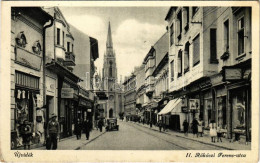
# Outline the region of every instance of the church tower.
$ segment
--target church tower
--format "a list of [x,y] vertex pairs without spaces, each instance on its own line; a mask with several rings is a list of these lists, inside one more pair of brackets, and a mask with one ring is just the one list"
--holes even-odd
[[106,46],[106,50],[104,55],[104,59],[102,76],[103,86],[105,91],[106,91],[108,99],[105,111],[105,114],[107,118],[118,117],[118,113],[122,111],[122,101],[123,97],[122,92],[117,86],[118,86],[117,79],[117,73],[116,56],[113,47],[112,35],[110,21],[108,25],[108,30]]

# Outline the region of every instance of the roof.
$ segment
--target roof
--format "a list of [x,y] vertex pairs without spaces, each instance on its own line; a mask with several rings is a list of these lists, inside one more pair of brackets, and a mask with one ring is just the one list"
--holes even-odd
[[174,9],[178,8],[176,7],[170,7],[165,18],[165,20],[169,20],[168,19],[172,13]]

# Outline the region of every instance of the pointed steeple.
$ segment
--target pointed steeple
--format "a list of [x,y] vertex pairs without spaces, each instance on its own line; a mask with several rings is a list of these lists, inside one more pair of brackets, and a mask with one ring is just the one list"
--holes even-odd
[[112,37],[111,31],[110,20],[109,22],[108,31],[107,40],[106,44],[107,48],[113,48]]

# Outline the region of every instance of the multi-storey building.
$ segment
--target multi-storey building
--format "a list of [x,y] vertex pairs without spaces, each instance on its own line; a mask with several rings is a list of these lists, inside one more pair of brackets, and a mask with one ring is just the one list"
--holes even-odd
[[126,77],[126,79],[123,83],[124,89],[124,107],[125,109],[124,114],[126,118],[126,120],[134,120],[137,114],[136,105],[136,76],[133,72],[129,77]]
[[169,68],[170,72],[169,87],[170,94],[176,99],[180,99],[183,103],[177,108],[173,108],[182,112],[174,113],[175,117],[178,121],[179,128],[181,128],[183,120],[186,119],[190,122],[195,118],[203,120],[205,129],[207,130],[210,122],[216,122],[217,126],[222,128],[225,132],[228,138],[234,138],[238,139],[239,135],[244,135],[249,141],[251,124],[251,55],[252,51],[251,30],[251,9],[240,7],[171,7],[165,19],[168,23],[170,45],[169,52]]
[[78,83],[79,87],[79,102],[78,106],[75,111],[78,115],[77,117],[83,120],[86,120],[87,118],[91,121],[93,121],[94,111],[94,95],[93,90],[94,88],[92,83],[95,71],[94,61],[99,57],[98,48],[98,42],[95,38],[90,37],[77,29],[71,25],[70,26],[71,32],[75,38],[74,43],[74,50],[73,50],[77,56],[75,60],[76,65],[74,69],[74,73],[80,77],[83,81],[82,81]]
[[53,26],[46,30],[46,76],[46,102],[47,120],[50,114],[55,112],[58,116],[58,119],[60,123],[61,134],[61,138],[73,135],[74,121],[77,118],[76,109],[78,105],[78,97],[79,91],[77,83],[82,80],[78,76],[73,73],[74,66],[76,65],[75,62],[76,55],[74,49],[74,38],[70,31],[70,26],[65,19],[58,7],[49,7],[43,9],[47,12],[53,17],[54,21]]
[[143,108],[145,95],[145,67],[143,64],[137,68],[136,71],[136,107],[138,112],[138,116],[140,117],[143,122],[144,118],[144,108]]
[[[43,144],[44,136],[44,122],[46,122],[45,115],[45,109],[40,109],[43,107],[45,98],[44,93],[44,64],[44,38],[45,30],[48,26],[44,27],[45,24],[53,18],[40,7],[11,7],[11,55],[11,112],[11,148],[15,148],[22,145],[22,138],[20,137],[21,131],[21,126],[24,120],[28,120],[33,125],[33,130],[40,139]],[[33,139],[32,142],[39,141]]]

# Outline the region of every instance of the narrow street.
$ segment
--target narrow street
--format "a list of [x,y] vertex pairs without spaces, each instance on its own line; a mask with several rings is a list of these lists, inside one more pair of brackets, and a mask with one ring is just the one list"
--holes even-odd
[[213,150],[222,149],[215,146],[203,144],[195,141],[184,139],[180,137],[170,135],[149,129],[138,125],[131,122],[126,122],[118,121],[119,126],[119,131],[115,131],[107,132],[95,140],[81,147],[80,150],[156,150],[193,150],[191,149]]

